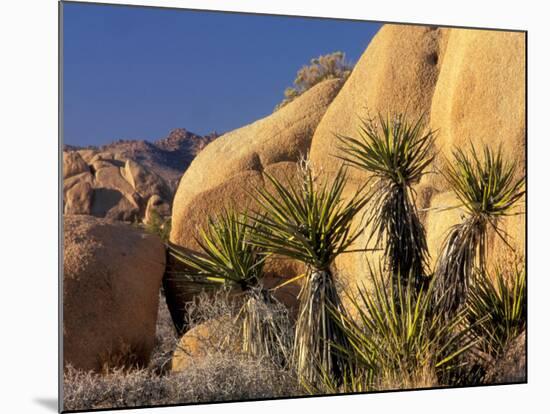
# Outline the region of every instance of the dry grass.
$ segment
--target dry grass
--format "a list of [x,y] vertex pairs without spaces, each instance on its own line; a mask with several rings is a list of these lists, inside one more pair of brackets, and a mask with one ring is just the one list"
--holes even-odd
[[171,360],[173,352],[178,342],[178,337],[163,295],[159,299],[159,305],[156,329],[156,345],[152,353],[148,369],[153,372],[159,374],[164,374],[170,371],[171,367]]
[[375,390],[398,390],[424,388],[431,388],[441,386],[438,380],[435,370],[432,366],[425,366],[418,369],[411,375],[400,375],[396,372],[387,373],[375,386]]
[[127,372],[116,370],[107,375],[103,375],[79,371],[70,368],[66,370],[64,377],[64,410],[70,410],[127,407],[223,401],[257,399],[296,395],[300,393],[297,383],[283,371],[261,360],[252,360],[219,353],[209,355],[191,366],[185,372],[159,375],[149,369],[135,370]]

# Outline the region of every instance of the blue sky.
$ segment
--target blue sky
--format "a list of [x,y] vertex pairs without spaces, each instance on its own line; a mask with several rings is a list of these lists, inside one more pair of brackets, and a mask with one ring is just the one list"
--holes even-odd
[[119,6],[63,3],[63,45],[64,143],[76,145],[101,145],[117,139],[142,139],[153,140],[166,136],[171,129],[182,127],[195,133],[226,132],[268,115],[282,98],[284,89],[291,85],[298,69],[313,57],[339,50],[345,51],[348,59],[355,63],[380,27],[378,23],[282,17]]

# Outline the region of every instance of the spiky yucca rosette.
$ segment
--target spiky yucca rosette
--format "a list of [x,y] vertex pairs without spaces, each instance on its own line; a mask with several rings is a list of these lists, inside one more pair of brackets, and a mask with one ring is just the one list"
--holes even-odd
[[288,351],[290,344],[286,343],[290,333],[285,331],[290,329],[284,307],[262,286],[263,268],[266,252],[248,242],[257,227],[250,225],[247,213],[239,214],[230,210],[209,219],[207,229],[201,231],[201,238],[198,242],[202,249],[203,253],[185,252],[170,247],[170,254],[185,266],[186,270],[175,275],[179,280],[183,289],[208,289],[224,286],[240,290],[244,294],[243,303],[235,321],[240,325],[243,351],[255,357],[267,357],[279,364],[286,364]]
[[[350,298],[350,303],[357,316],[352,318],[347,315],[334,320],[343,320],[341,327],[350,345],[344,352],[353,365],[343,389],[334,388],[334,391],[368,391],[386,389],[405,389],[422,385],[427,386],[448,385],[448,382],[440,383],[449,380],[449,375],[460,366],[459,357],[475,345],[475,340],[471,332],[471,327],[464,323],[466,318],[464,312],[449,320],[432,311],[434,290],[432,282],[418,288],[414,287],[414,278],[398,278],[398,284],[386,283],[386,271],[380,263],[378,269],[369,268],[372,289],[368,290],[363,286],[358,288],[357,298]],[[337,309],[331,309],[332,316],[337,316]],[[406,285],[401,284],[399,280],[408,280]]]
[[473,327],[473,333],[479,340],[478,348],[485,354],[495,359],[501,357],[512,341],[526,328],[527,314],[526,272],[524,265],[516,264],[509,268],[497,267],[494,272],[484,271],[478,271],[474,273],[473,284],[466,302],[466,316],[468,321]]
[[425,231],[419,219],[415,201],[415,194],[412,186],[418,182],[433,159],[434,132],[426,128],[423,116],[411,122],[405,114],[383,115],[379,114],[377,119],[363,120],[357,138],[353,137],[337,135],[340,145],[341,155],[337,157],[354,167],[367,172],[372,180],[372,196],[369,208],[369,222],[372,226],[370,238],[375,239],[377,245],[384,245],[386,258],[396,291],[398,282],[407,285],[407,280],[399,281],[398,277],[406,278],[410,276],[414,278],[415,285],[418,289],[424,280],[424,269],[428,255]]
[[461,203],[461,207],[465,210],[465,217],[462,222],[452,227],[447,236],[435,269],[436,296],[441,304],[440,310],[448,316],[461,307],[466,300],[474,269],[486,271],[487,241],[489,231],[494,231],[511,250],[512,248],[506,240],[506,235],[499,225],[503,217],[514,214],[513,209],[524,194],[525,177],[515,178],[517,173],[517,164],[512,161],[504,161],[501,148],[496,151],[484,145],[483,156],[479,157],[472,144],[468,154],[460,148],[454,149],[452,161],[448,161],[441,172]]
[[367,202],[361,189],[345,202],[342,195],[347,176],[342,168],[331,182],[317,183],[310,166],[303,164],[297,173],[302,180],[282,182],[269,174],[265,175],[274,187],[273,193],[261,188],[256,194],[256,200],[262,211],[254,218],[257,229],[252,238],[252,244],[273,254],[281,255],[302,262],[306,265],[305,280],[299,295],[300,306],[296,328],[292,360],[299,376],[304,382],[314,383],[326,374],[338,382],[342,380],[345,362],[338,348],[346,348],[348,344],[339,324],[329,314],[329,307],[335,307],[341,315],[345,314],[336,287],[331,265],[337,256],[347,252],[352,243],[359,237],[361,230],[352,230],[352,220]]

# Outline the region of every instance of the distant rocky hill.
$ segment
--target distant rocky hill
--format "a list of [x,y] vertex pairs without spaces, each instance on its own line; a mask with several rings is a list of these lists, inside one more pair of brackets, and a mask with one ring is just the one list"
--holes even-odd
[[64,151],[78,151],[84,160],[88,163],[96,154],[111,153],[119,159],[130,159],[136,161],[147,168],[153,171],[164,179],[174,192],[180,177],[187,168],[195,156],[199,152],[210,142],[219,136],[216,132],[202,137],[183,128],[179,128],[171,131],[167,137],[151,142],[143,140],[118,140],[106,145],[99,146],[79,147],[71,145],[64,145]]
[[68,145],[64,145],[63,158],[63,175],[64,215],[88,215],[126,221],[137,221],[149,223],[155,222],[155,216],[169,218],[172,199],[179,180],[195,156],[210,142],[219,136],[215,133],[203,137],[192,133],[184,129],[175,129],[166,137],[153,142],[141,140],[119,140],[110,144],[97,147],[92,146],[84,148]]

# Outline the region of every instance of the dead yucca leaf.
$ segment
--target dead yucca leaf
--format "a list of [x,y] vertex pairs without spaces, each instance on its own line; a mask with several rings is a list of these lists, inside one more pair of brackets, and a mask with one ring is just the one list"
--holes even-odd
[[241,327],[242,349],[244,353],[257,357],[267,357],[278,366],[284,367],[288,365],[291,356],[293,333],[287,308],[279,302],[266,290],[257,288],[248,292],[244,303],[240,311],[237,315],[236,320]]

